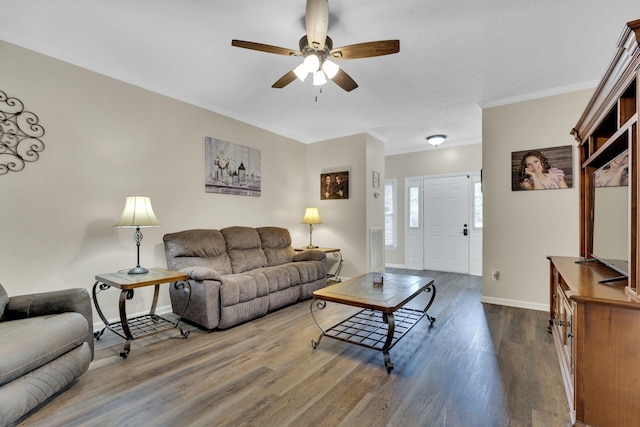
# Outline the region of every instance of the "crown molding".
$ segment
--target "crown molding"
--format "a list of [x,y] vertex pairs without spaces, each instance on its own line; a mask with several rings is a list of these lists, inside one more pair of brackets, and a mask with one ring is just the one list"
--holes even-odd
[[501,99],[483,102],[479,103],[478,106],[482,109],[489,108],[537,99],[557,95],[573,92],[586,89],[592,89],[597,87],[600,81],[598,80],[586,82],[560,87],[545,90]]

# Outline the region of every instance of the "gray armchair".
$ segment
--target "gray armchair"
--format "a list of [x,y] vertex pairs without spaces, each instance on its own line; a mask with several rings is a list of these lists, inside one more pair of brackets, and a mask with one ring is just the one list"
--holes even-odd
[[86,289],[72,289],[9,297],[0,285],[0,426],[10,425],[68,386],[87,370],[93,357],[94,346],[92,310],[89,294]]

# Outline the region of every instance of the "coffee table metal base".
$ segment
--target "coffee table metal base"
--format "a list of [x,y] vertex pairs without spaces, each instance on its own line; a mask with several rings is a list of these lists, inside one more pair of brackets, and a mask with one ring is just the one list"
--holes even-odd
[[431,297],[424,310],[403,307],[392,313],[387,313],[370,309],[364,309],[344,320],[325,330],[319,324],[314,314],[314,307],[319,310],[326,308],[326,301],[319,299],[312,300],[310,310],[315,323],[322,332],[317,340],[312,340],[312,345],[315,350],[324,336],[383,352],[385,366],[389,374],[395,365],[391,362],[389,351],[421,320],[426,317],[430,322],[431,328],[436,320],[436,318],[426,313],[435,298],[436,289],[433,284],[424,290],[431,293]]

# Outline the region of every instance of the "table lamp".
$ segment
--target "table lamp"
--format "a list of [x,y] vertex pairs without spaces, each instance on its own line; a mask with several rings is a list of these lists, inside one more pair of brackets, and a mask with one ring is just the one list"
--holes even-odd
[[129,270],[128,274],[143,274],[148,272],[148,269],[140,266],[140,246],[143,236],[140,230],[141,227],[154,227],[161,226],[153,211],[149,197],[145,196],[126,196],[125,206],[120,219],[113,227],[120,227],[137,228],[133,236],[137,246],[137,263],[136,267]]
[[312,238],[313,224],[323,224],[319,216],[318,208],[314,207],[307,207],[306,210],[305,215],[301,223],[304,224],[309,224],[309,232],[310,236],[309,245],[305,248],[310,249],[319,247],[312,244]]

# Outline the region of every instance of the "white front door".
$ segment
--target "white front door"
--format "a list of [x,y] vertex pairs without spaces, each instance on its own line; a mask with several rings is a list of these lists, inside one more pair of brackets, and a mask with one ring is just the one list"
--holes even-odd
[[469,198],[469,175],[437,178],[424,178],[424,268],[428,270],[442,271],[469,274],[470,233]]

